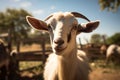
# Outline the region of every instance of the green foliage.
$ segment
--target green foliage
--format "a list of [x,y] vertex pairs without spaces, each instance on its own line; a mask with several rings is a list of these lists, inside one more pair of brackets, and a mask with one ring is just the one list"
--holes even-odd
[[6,11],[0,12],[0,33],[4,33],[8,32],[11,36],[12,40],[16,42],[18,38],[18,41],[20,39],[27,38],[28,37],[28,33],[30,30],[31,29],[26,21],[26,16],[28,15],[32,15],[25,10],[23,9],[8,9],[10,8],[6,9]]
[[99,45],[100,44],[102,39],[100,34],[93,34],[91,37],[91,41],[90,39],[91,43],[92,43],[96,45]]
[[113,11],[113,12],[117,11],[120,5],[120,0],[99,0],[99,5],[100,3],[101,10],[103,10],[107,9],[109,11]]
[[115,33],[115,34],[108,38],[107,41],[108,44],[120,44],[120,33]]
[[119,32],[117,33],[116,33],[113,35],[109,37],[105,36],[107,35],[94,34],[91,36],[91,38],[90,42],[96,45],[106,44],[110,45],[108,44],[119,44],[120,46],[120,32]]
[[[0,12],[0,34],[3,33],[9,33],[10,38],[12,41],[10,42],[14,42],[16,44],[17,41],[36,39],[45,38],[46,42],[50,43],[48,42],[50,42],[48,37],[50,36],[46,33],[41,32],[36,30],[36,32],[35,30],[33,34],[31,31],[32,29],[28,24],[26,20],[26,17],[27,15],[32,16],[30,13],[23,9],[8,9],[10,8],[6,9],[6,11]],[[26,42],[27,45],[27,43],[30,44],[34,43],[38,43],[41,41],[38,41],[34,42],[36,41],[28,42],[30,41]]]
[[[46,40],[44,42],[49,44],[50,43],[49,34],[46,32],[35,31],[35,32],[31,34],[30,32],[29,34],[29,36],[30,37],[26,38],[25,39],[23,42],[24,45],[27,44],[31,45],[32,43],[41,44],[43,43],[43,40]],[[26,39],[27,41],[25,41]],[[28,41],[28,40],[29,40],[30,41]]]

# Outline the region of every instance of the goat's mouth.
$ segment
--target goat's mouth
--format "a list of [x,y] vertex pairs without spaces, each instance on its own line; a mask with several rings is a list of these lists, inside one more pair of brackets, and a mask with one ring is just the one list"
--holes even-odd
[[68,46],[64,47],[54,47],[55,52],[60,52],[64,51],[67,47]]

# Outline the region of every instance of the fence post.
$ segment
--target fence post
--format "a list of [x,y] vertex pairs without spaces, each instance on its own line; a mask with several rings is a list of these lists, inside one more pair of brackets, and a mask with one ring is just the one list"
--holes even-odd
[[43,56],[42,54],[43,62],[44,65],[45,61],[45,39],[43,37],[41,45],[42,48],[42,52]]
[[9,78],[10,80],[14,80],[14,79],[18,80],[18,78],[19,78],[17,73],[19,70],[19,62],[16,58],[17,53],[13,53],[10,57],[9,68]]
[[18,39],[16,44],[17,48],[17,52],[20,53],[20,41]]

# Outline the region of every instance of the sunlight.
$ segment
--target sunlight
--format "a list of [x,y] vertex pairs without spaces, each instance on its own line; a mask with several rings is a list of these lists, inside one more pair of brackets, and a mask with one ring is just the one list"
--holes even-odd
[[33,34],[35,33],[35,30],[33,29],[31,29],[30,33]]

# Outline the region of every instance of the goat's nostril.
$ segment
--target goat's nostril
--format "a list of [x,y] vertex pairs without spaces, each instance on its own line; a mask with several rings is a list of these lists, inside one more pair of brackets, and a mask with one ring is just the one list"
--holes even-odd
[[62,39],[55,39],[54,42],[55,43],[59,45],[60,45],[64,44],[64,40]]

